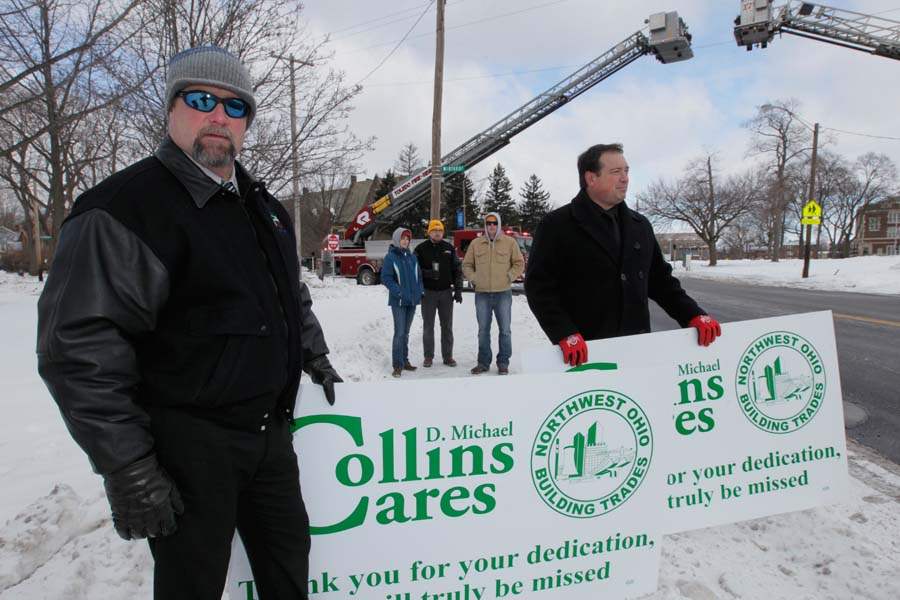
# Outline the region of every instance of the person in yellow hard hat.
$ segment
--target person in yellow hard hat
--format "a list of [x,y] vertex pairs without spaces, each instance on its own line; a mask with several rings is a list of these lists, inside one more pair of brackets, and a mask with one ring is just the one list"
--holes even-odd
[[462,273],[460,263],[453,245],[444,240],[444,226],[440,220],[432,219],[428,226],[428,240],[418,245],[415,250],[423,276],[425,292],[422,302],[424,367],[431,367],[434,359],[434,328],[435,312],[438,313],[441,330],[441,351],[443,363],[454,368],[458,364],[453,357],[453,335],[452,331],[453,309],[453,302],[462,303]]

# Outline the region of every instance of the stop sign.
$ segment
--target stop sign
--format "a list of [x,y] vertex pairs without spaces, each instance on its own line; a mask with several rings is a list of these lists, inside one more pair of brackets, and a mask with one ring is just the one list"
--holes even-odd
[[330,251],[334,251],[338,249],[339,245],[339,236],[336,234],[331,234],[327,236],[327,247]]

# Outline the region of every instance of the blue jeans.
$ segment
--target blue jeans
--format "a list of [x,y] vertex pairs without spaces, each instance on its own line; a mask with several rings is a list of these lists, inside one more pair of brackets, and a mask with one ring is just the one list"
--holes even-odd
[[392,361],[393,368],[402,368],[408,361],[408,342],[410,329],[415,315],[416,308],[415,304],[410,306],[391,306],[393,318]]
[[501,292],[475,292],[476,317],[478,325],[478,364],[484,367],[489,367],[492,359],[491,340],[491,333],[492,315],[496,316],[499,332],[499,349],[496,362],[498,367],[508,367],[511,354],[511,332],[510,328],[511,318],[512,290]]

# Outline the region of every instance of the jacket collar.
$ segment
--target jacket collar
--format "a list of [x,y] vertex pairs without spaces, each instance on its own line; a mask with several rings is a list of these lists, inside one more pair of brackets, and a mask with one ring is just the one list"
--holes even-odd
[[[600,234],[596,227],[591,225],[593,220],[592,213],[594,209],[591,205],[593,201],[583,188],[571,203],[572,215],[578,225],[596,242],[604,249],[615,262],[619,262],[619,249],[614,247],[613,240]],[[628,221],[635,221],[639,222],[643,220],[642,216],[629,208],[623,200],[620,206],[619,217],[622,221],[622,242],[625,249],[631,241],[631,228]]]
[[[179,181],[186,189],[197,207],[202,209],[208,202],[212,196],[222,190],[221,186],[205,174],[174,142],[170,137],[166,136],[156,151],[155,156]],[[235,165],[235,176],[241,189],[247,189],[255,180],[236,160]]]

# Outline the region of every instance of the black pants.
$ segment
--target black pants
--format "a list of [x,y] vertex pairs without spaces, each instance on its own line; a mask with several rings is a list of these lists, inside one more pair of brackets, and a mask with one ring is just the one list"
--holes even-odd
[[308,517],[301,496],[297,461],[287,420],[273,413],[267,420],[264,431],[249,432],[230,429],[177,410],[153,410],[151,416],[157,459],[173,478],[184,500],[185,513],[177,519],[178,530],[174,535],[148,540],[154,560],[154,599],[159,600],[220,600],[223,593],[235,527],[239,531],[250,561],[258,597],[262,600],[306,600],[310,542]]
[[424,358],[434,358],[435,351],[434,332],[435,312],[437,311],[439,317],[441,330],[441,348],[442,358],[446,360],[453,357],[453,334],[452,330],[453,310],[452,290],[426,290],[422,302],[423,334],[423,350]]

